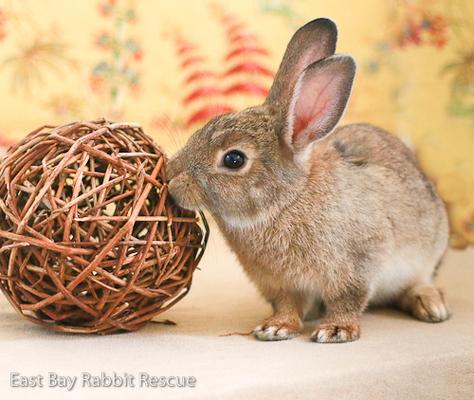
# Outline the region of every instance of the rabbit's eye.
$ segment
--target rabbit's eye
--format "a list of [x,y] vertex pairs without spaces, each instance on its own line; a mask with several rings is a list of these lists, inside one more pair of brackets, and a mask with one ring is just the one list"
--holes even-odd
[[223,164],[226,168],[233,169],[237,169],[241,168],[244,164],[246,159],[246,157],[244,153],[238,150],[232,150],[224,154],[223,160]]

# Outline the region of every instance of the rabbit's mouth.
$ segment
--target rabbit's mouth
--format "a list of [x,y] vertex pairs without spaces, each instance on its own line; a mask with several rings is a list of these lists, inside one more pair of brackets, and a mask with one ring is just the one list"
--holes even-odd
[[180,174],[180,175],[172,179],[168,184],[169,193],[171,197],[177,205],[185,209],[193,211],[199,211],[201,207],[201,202],[192,187],[192,184]]

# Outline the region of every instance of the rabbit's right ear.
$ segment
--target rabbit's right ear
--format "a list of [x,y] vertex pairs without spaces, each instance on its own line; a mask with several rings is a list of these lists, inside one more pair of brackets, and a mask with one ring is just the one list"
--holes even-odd
[[333,55],[335,52],[337,37],[337,28],[334,22],[325,18],[318,18],[310,22],[298,29],[291,39],[288,45],[272,86],[266,99],[265,104],[276,104],[285,107],[285,102],[290,98],[297,80],[300,75],[310,64]]

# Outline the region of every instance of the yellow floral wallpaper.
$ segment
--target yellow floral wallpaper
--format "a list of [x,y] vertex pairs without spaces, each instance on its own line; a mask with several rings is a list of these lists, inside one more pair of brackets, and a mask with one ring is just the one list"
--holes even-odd
[[362,0],[356,3],[343,0],[213,0],[82,0],[0,0],[0,147],[7,147],[38,126],[103,116],[117,120],[132,120],[140,123],[170,154],[183,144],[194,129],[214,115],[262,102],[289,38],[297,27],[316,17],[328,16],[338,23],[340,35],[338,51],[353,54],[359,65],[353,96],[344,122],[371,122],[389,130],[405,140],[415,151],[425,171],[436,183],[449,208],[452,230],[451,244],[458,248],[474,243],[474,2],[469,0]]

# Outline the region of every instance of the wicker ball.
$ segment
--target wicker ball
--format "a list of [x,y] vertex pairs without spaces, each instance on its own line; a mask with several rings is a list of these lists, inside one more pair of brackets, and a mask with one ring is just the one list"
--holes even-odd
[[168,196],[165,172],[166,157],[138,125],[100,120],[78,122],[59,127],[45,126],[29,134],[22,142],[10,149],[0,160],[0,287],[16,310],[31,321],[58,331],[82,333],[105,333],[136,330],[181,299],[189,290],[193,273],[204,251],[208,233],[206,221],[202,218],[202,229],[195,214],[177,207]]

